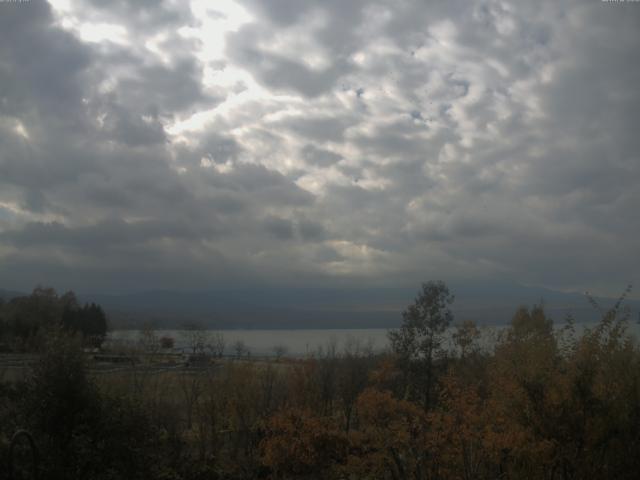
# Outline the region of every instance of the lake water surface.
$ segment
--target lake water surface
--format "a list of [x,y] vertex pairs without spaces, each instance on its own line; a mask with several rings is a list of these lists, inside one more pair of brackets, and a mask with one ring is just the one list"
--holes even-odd
[[[274,355],[274,347],[285,347],[288,355],[300,356],[315,353],[321,348],[325,349],[330,345],[335,345],[338,352],[342,351],[348,343],[358,342],[362,346],[369,345],[377,352],[384,350],[388,346],[387,329],[306,329],[284,330],[247,330],[236,329],[232,330],[217,330],[207,331],[211,335],[218,333],[223,335],[226,347],[225,354],[229,355],[233,354],[233,345],[239,341],[243,342],[252,355],[263,356]],[[180,349],[188,347],[188,332],[181,330],[158,330],[154,332],[158,337],[167,336],[173,338],[175,342],[175,347]],[[130,344],[136,343],[140,337],[140,332],[133,330],[117,330],[109,333],[108,340]]]
[[[206,332],[211,336],[217,333],[223,334],[226,347],[225,355],[233,355],[235,342],[243,342],[250,353],[255,356],[267,356],[274,355],[275,347],[280,346],[285,347],[287,355],[302,356],[317,353],[321,348],[325,350],[331,345],[335,345],[337,352],[342,352],[347,345],[357,343],[362,347],[369,346],[376,352],[381,352],[389,348],[388,329],[376,328],[372,329],[298,329],[276,330],[212,330]],[[134,345],[140,340],[140,332],[135,330],[116,330],[109,333],[108,341],[130,345]],[[158,337],[167,336],[173,338],[177,349],[186,349],[188,345],[188,335],[184,330],[157,330],[154,334]],[[493,345],[497,336],[504,326],[482,326],[480,344],[486,348]],[[638,338],[640,327],[636,322],[631,322],[628,329]],[[576,324],[576,332],[580,332],[585,328],[592,328],[596,324]],[[453,329],[450,329],[446,338],[450,338]],[[564,325],[560,323],[556,328],[560,328]]]

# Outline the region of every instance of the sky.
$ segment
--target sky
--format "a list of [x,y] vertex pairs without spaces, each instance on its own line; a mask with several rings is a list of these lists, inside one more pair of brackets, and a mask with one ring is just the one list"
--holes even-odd
[[154,289],[208,289],[249,285],[349,288],[416,286],[429,279],[471,282],[510,281],[562,290],[617,294],[630,282],[640,286],[640,2],[603,2],[599,0],[523,2],[483,1],[144,0],[35,0],[0,3],[0,288],[29,290],[38,283],[79,291],[127,292]]

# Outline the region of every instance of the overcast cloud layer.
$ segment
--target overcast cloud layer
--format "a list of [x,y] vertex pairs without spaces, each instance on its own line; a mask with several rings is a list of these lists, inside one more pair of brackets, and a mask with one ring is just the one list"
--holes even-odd
[[423,279],[503,279],[556,288],[617,293],[621,285],[638,280],[640,268],[640,3],[604,3],[599,0],[524,2],[480,1],[236,0],[199,1],[33,0],[27,3],[0,3],[0,287],[26,290],[38,282],[83,291],[122,291],[155,288],[208,288],[232,285],[414,285]]

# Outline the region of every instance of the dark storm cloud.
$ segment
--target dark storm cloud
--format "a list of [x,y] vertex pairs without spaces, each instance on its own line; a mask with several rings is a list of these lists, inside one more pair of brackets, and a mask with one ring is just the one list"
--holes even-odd
[[[615,287],[615,283],[637,279],[640,190],[640,140],[636,126],[640,109],[639,6],[597,2],[506,2],[497,0],[436,2],[242,0],[246,17],[222,4],[208,17],[188,2],[71,1],[67,7],[34,0],[26,3],[0,3],[0,284],[20,288],[65,278],[89,288],[135,287],[137,282],[166,287],[264,279],[274,282],[374,282],[411,284],[429,277],[502,277],[563,288]],[[103,39],[85,36],[100,27],[108,29]],[[20,270],[15,286],[6,272]]]

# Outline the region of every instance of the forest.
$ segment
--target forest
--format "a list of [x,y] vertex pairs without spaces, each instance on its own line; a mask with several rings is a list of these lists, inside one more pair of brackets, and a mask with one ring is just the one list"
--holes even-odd
[[624,302],[629,288],[611,308],[603,308],[592,298],[586,298],[602,315],[598,324],[583,329],[573,317],[554,322],[539,305],[521,307],[488,346],[481,338],[481,328],[469,321],[454,319],[450,308],[455,298],[445,283],[432,281],[423,283],[413,303],[402,312],[402,326],[389,332],[390,350],[380,354],[356,339],[339,348],[331,344],[305,357],[252,358],[214,355],[198,366],[182,365],[161,370],[149,368],[149,356],[142,355],[125,368],[99,371],[92,367],[92,352],[98,351],[106,333],[106,317],[99,305],[80,305],[72,292],[59,296],[51,289],[36,288],[32,295],[0,303],[0,332],[4,355],[33,355],[34,361],[21,378],[7,378],[3,370],[0,385],[0,468],[13,478],[202,480],[207,479],[464,479],[635,479],[640,466],[640,349],[629,328],[631,319]]

